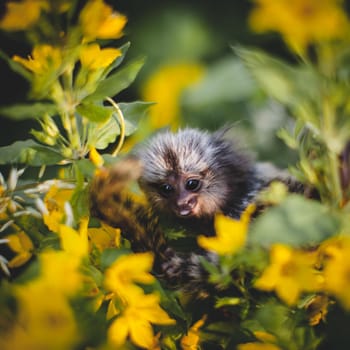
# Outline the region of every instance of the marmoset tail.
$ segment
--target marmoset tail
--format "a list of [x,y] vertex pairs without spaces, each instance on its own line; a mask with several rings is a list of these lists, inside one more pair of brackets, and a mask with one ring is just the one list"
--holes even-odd
[[[90,188],[90,211],[92,216],[96,217],[114,227],[121,229],[123,237],[130,241],[132,250],[136,252],[150,251],[155,253],[154,268],[155,274],[162,278],[163,263],[167,260],[174,254],[167,244],[164,233],[159,224],[158,216],[154,212],[151,206],[144,202],[136,200],[135,197],[126,189],[129,183],[139,178],[142,170],[142,166],[140,161],[133,157],[122,161],[113,167],[100,169],[91,183]],[[164,277],[170,285],[172,280],[172,276]]]
[[117,162],[117,165],[111,168],[103,168],[97,173],[92,182],[90,188],[90,207],[91,215],[96,217],[114,227],[121,229],[123,237],[129,240],[133,251],[137,252],[150,251],[154,253],[154,262],[153,271],[158,278],[166,283],[167,287],[174,288],[179,288],[189,291],[193,291],[194,286],[196,291],[200,291],[206,283],[207,272],[202,268],[197,254],[179,254],[172,249],[167,241],[163,230],[159,223],[158,217],[149,203],[136,200],[127,190],[128,183],[138,178],[142,172],[142,163],[137,159],[133,157]]

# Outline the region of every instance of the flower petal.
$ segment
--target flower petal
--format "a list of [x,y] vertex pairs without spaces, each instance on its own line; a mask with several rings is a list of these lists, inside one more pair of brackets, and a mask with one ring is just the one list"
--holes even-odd
[[122,316],[114,320],[108,330],[108,339],[116,346],[120,346],[124,344],[127,338],[129,331],[129,325],[126,319]]

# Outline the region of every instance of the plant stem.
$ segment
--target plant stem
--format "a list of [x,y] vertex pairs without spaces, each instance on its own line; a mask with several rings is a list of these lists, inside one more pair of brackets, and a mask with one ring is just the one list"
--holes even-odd
[[335,119],[336,117],[335,112],[328,98],[324,94],[323,101],[323,125],[322,132],[325,144],[327,145],[327,152],[328,164],[324,164],[325,166],[325,173],[329,174],[330,180],[330,188],[328,189],[330,194],[330,198],[333,204],[337,207],[341,206],[342,200],[342,192],[340,180],[339,167],[339,147],[336,140],[337,130],[334,130]]
[[114,100],[109,97],[106,97],[106,99],[114,108],[117,113],[117,118],[120,129],[120,134],[119,141],[115,149],[112,153],[112,156],[116,156],[119,152],[124,142],[125,136],[125,120],[123,114],[118,105]]

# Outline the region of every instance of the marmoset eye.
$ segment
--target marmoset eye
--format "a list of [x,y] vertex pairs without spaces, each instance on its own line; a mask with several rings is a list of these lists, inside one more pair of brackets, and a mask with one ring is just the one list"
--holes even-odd
[[195,192],[196,191],[200,189],[201,185],[201,181],[197,179],[188,179],[186,182],[185,186],[186,190]]
[[172,193],[174,192],[174,190],[173,186],[170,186],[172,185],[165,183],[167,184],[163,184],[160,186],[160,190],[163,195],[168,196]]

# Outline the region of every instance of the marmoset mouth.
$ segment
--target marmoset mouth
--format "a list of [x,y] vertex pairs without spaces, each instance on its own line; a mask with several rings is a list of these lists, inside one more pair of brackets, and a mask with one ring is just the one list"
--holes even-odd
[[181,209],[178,211],[178,215],[182,217],[189,216],[193,216],[190,214],[193,214],[192,209]]
[[174,212],[178,217],[183,218],[187,218],[198,217],[199,212],[198,208],[199,209],[197,205],[193,206],[195,207],[187,206],[186,206],[174,208]]

